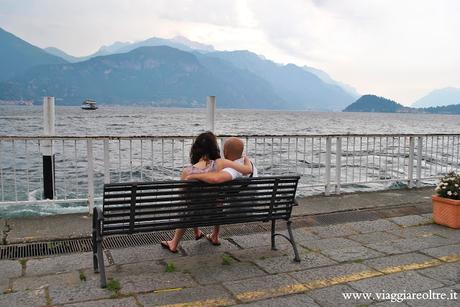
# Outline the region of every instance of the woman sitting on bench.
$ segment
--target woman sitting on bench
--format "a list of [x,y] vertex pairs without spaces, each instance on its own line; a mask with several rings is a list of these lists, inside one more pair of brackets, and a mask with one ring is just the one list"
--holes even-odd
[[[185,168],[181,174],[181,180],[185,180],[189,175],[194,174],[213,172],[219,171],[225,168],[232,168],[245,175],[252,173],[252,166],[250,161],[246,157],[244,160],[244,165],[233,161],[221,158],[218,144],[216,136],[211,132],[205,132],[198,135],[191,147],[190,156],[191,166]],[[185,233],[186,229],[176,229],[174,237],[170,240],[161,242],[161,246],[173,253],[177,253],[177,249],[180,241]],[[206,236],[198,227],[194,228],[195,239],[198,240]]]

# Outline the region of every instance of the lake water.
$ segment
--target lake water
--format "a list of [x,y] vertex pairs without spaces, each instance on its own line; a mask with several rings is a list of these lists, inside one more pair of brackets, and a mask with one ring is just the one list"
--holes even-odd
[[[460,133],[460,115],[407,114],[316,112],[271,111],[261,110],[233,110],[217,109],[216,114],[216,134],[292,134],[383,133],[399,134],[414,133]],[[56,109],[56,134],[61,135],[81,136],[89,135],[194,135],[204,130],[206,123],[206,109],[189,109],[141,107],[102,107],[95,111],[88,111],[82,110],[78,107],[58,107]],[[0,106],[0,135],[38,135],[42,133],[42,108],[38,106],[29,107],[9,106]]]
[[[460,133],[460,116],[446,115],[411,114],[357,113],[329,113],[255,110],[234,110],[218,109],[216,113],[216,134],[245,135],[249,134],[300,135],[345,134],[349,133],[364,134]],[[56,109],[56,131],[58,135],[74,136],[97,135],[117,136],[124,135],[196,135],[206,129],[206,109],[190,109],[139,107],[109,107],[101,106],[97,111],[86,111],[76,107],[58,107]],[[14,164],[11,158],[12,148],[10,142],[4,142],[0,149],[1,169],[3,176],[2,188],[6,188],[5,195],[11,199],[16,192],[28,199],[40,199],[41,189],[41,158],[38,147],[31,143],[28,151],[34,151],[27,160],[25,155],[18,154]],[[85,181],[87,168],[85,162],[86,148],[84,142],[78,148],[79,164],[72,163],[73,141],[65,144],[66,157],[62,152],[56,156],[58,165],[56,169],[57,194],[69,190],[80,197],[85,197]],[[42,107],[0,106],[0,135],[17,135],[21,136],[40,135],[42,131]],[[128,180],[140,175],[143,170],[155,179],[176,178],[180,172],[181,161],[172,166],[164,165],[158,160],[159,152],[155,154],[155,162],[146,166],[139,163],[139,146],[134,152],[133,172],[125,166],[118,172],[116,153],[113,153],[113,181]],[[16,204],[9,206],[0,206],[0,217],[12,216],[82,212],[86,210],[86,204],[70,204],[33,206]],[[314,160],[317,166],[302,179],[308,182],[316,180],[320,181],[320,173],[324,171],[324,147],[315,150],[315,156],[308,154],[306,162],[299,158],[298,163],[313,165]],[[95,145],[96,193],[100,193],[103,181],[102,144]],[[390,157],[374,154],[376,158],[375,162],[377,171],[381,160],[391,162],[405,158],[403,154]],[[130,157],[129,145],[125,143],[121,150],[122,160],[129,165]],[[264,168],[262,172],[286,173],[292,165],[280,165],[279,169]],[[285,162],[290,154],[281,149],[277,165]],[[365,186],[351,185],[348,191],[367,189],[369,185]],[[18,175],[18,192],[13,187],[13,174]],[[30,187],[24,180],[26,175],[32,178]],[[149,146],[145,143],[144,153],[149,153]],[[19,153],[23,149],[18,142],[16,149]],[[255,158],[262,160],[266,159],[258,153]],[[26,162],[31,169],[25,173]],[[380,174],[382,178],[395,174]],[[180,160],[181,153],[177,152],[176,159]],[[381,184],[373,188],[382,188]],[[324,186],[318,188],[324,192]],[[112,149],[117,150],[115,143]]]

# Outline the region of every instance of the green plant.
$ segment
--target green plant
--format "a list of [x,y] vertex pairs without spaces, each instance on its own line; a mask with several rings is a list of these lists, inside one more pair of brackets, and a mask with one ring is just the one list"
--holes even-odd
[[114,293],[114,294],[118,294],[118,293],[121,288],[120,282],[117,280],[113,278],[108,278],[107,286],[107,290],[108,290]]
[[435,190],[438,196],[445,198],[457,200],[460,200],[460,175],[458,175],[454,172],[451,172],[447,174],[447,175],[440,179],[440,181]]
[[177,269],[176,268],[174,264],[175,263],[170,262],[169,261],[166,265],[165,271],[168,272],[173,272]]
[[233,258],[231,256],[227,255],[223,254],[225,255],[222,255],[222,265],[231,265],[233,260]]
[[20,259],[19,261],[22,266],[25,266],[28,260],[29,259]]
[[85,272],[80,272],[79,275],[80,281],[86,281],[86,277],[84,273]]

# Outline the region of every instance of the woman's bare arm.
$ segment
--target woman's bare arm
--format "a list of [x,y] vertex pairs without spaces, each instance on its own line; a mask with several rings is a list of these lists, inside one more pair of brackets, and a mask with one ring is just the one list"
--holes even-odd
[[252,165],[250,161],[247,157],[244,157],[244,164],[242,164],[226,159],[220,159],[216,160],[216,167],[217,171],[219,171],[225,168],[232,168],[241,173],[244,175],[247,175],[252,173]]

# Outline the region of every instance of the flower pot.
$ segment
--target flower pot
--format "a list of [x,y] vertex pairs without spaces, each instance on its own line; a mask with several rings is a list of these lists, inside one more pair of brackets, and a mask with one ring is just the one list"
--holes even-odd
[[433,212],[433,219],[435,223],[458,229],[460,228],[460,200],[456,200],[445,198],[435,195],[432,196]]

